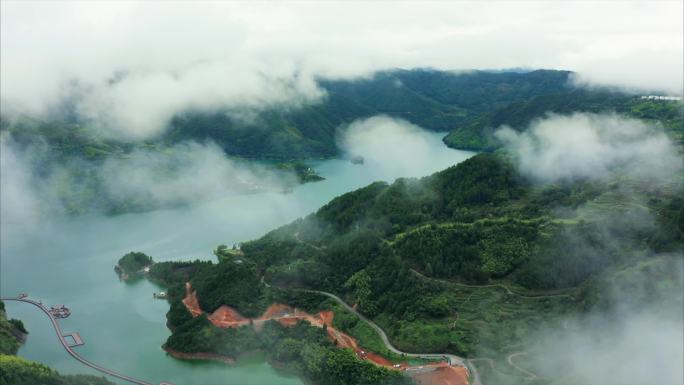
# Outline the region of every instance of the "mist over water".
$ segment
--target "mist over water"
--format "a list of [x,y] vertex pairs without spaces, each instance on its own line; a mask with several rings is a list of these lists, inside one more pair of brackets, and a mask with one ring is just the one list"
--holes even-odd
[[435,148],[439,148],[441,144],[441,137],[429,134],[419,127],[404,120],[382,115],[364,119],[360,119],[339,130],[338,135],[338,144],[348,157],[362,157],[365,163],[377,173],[378,178],[382,179],[382,175],[414,177],[423,175],[423,171],[431,164],[448,164],[449,152],[434,151]]
[[[96,213],[73,217],[58,213],[38,217],[29,224],[9,220],[4,211],[10,195],[5,195],[8,175],[2,172],[3,202],[0,232],[0,290],[3,296],[13,296],[20,292],[26,292],[47,304],[64,304],[72,308],[72,316],[62,322],[65,332],[79,332],[87,344],[77,348],[82,355],[96,363],[151,382],[170,381],[176,384],[198,385],[301,384],[300,380],[276,371],[258,357],[232,366],[210,363],[186,362],[170,358],[160,348],[170,333],[165,325],[168,303],[152,299],[152,293],[161,289],[144,280],[128,284],[119,282],[113,270],[116,261],[127,251],[143,251],[157,260],[213,259],[212,250],[219,244],[229,244],[252,239],[315,210],[336,196],[378,180],[390,181],[406,174],[387,165],[395,160],[388,156],[384,163],[380,157],[361,165],[354,165],[344,158],[313,162],[312,166],[327,180],[296,187],[292,193],[227,194],[219,198],[199,201],[183,207],[110,217]],[[30,334],[19,355],[44,363],[64,373],[89,373],[88,369],[75,361],[64,352],[44,316],[26,304],[7,303],[9,316],[24,320]],[[404,149],[409,153],[424,154],[413,159],[419,167],[411,170],[415,176],[426,175],[462,161],[473,153],[447,149],[440,140],[442,135],[418,130],[412,133],[414,142],[429,146],[430,151],[416,151],[410,146]],[[30,197],[35,196],[31,183],[24,183],[20,192]],[[19,173],[14,180],[30,180],[32,176]]]

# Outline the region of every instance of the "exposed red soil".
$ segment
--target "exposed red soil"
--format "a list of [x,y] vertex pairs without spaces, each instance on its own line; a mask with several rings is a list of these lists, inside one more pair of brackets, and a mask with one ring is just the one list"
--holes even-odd
[[332,326],[333,319],[334,317],[334,312],[332,311],[322,311],[317,314],[320,316],[322,322],[326,324],[328,327]]
[[390,367],[394,366],[393,365],[393,363],[385,358],[379,355],[372,352],[366,352],[365,359],[370,361],[378,365]]
[[278,319],[278,322],[282,325],[288,327],[296,325],[300,320],[300,318],[294,317],[285,317],[287,318],[282,318]]
[[[235,328],[251,324],[256,331],[260,331],[266,321],[274,320],[287,327],[296,325],[299,321],[308,321],[312,326],[321,327],[326,326],[327,334],[338,348],[352,348],[359,359],[368,361],[380,366],[395,370],[404,370],[421,385],[468,385],[467,370],[462,367],[452,367],[445,362],[418,366],[411,366],[405,363],[395,365],[387,359],[375,353],[363,350],[358,344],[356,339],[338,330],[333,327],[334,311],[322,311],[313,315],[284,304],[271,304],[262,315],[257,318],[246,318],[229,306],[223,305],[207,317],[215,326],[222,328]],[[195,318],[203,313],[199,305],[196,293],[188,282],[186,286],[186,295],[182,302]],[[188,354],[166,350],[177,358],[221,360],[221,356],[204,353]]]
[[187,353],[181,352],[165,347],[163,349],[168,352],[172,356],[179,359],[198,360],[208,360],[217,361],[230,364],[235,363],[235,359],[229,357],[211,353],[200,353],[202,352],[194,353]]
[[286,316],[290,314],[295,314],[296,310],[291,307],[287,305],[279,304],[272,304],[265,311],[260,318],[264,319],[268,319]]
[[219,327],[237,327],[242,326],[249,323],[249,320],[245,318],[236,311],[230,307],[226,305],[222,305],[211,314],[207,317],[213,324]]
[[410,375],[419,385],[468,385],[467,369],[463,367],[454,367],[444,363],[445,364],[440,365],[434,370],[422,372],[418,372]]
[[183,303],[193,316],[196,317],[203,313],[201,309],[196,295],[196,291],[192,290],[192,288],[189,282],[186,282],[185,289],[186,287],[186,295],[182,301]]
[[357,352],[357,355],[361,351],[358,346],[357,341],[352,337],[332,327],[327,327],[327,333],[330,339],[340,348],[351,348]]

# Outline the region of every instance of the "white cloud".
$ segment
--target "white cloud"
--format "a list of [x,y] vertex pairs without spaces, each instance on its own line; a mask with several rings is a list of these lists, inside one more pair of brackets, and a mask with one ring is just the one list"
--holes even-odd
[[[541,378],[549,379],[560,385],[583,384],[638,385],[647,384],[676,385],[684,381],[684,329],[683,308],[684,272],[683,256],[679,253],[672,255],[651,255],[640,263],[615,275],[599,276],[591,286],[592,298],[585,304],[594,310],[580,314],[562,316],[553,322],[540,327],[526,338],[524,345],[530,354],[522,366],[533,371]],[[601,299],[599,305],[591,303],[597,298]]]
[[[316,100],[321,95],[314,82],[316,76],[347,78],[366,75],[375,70],[398,67],[430,66],[441,69],[540,67],[579,70],[581,82],[638,87],[652,87],[682,93],[682,2],[566,2],[549,4],[543,2],[325,3],[163,2],[129,2],[109,1],[87,2],[6,2],[2,3],[1,95],[5,109],[11,102],[40,113],[69,92],[69,83],[75,79],[85,90],[84,102],[77,106],[84,115],[128,137],[144,137],[158,133],[173,113],[186,108],[201,108],[256,106]],[[108,82],[119,70],[129,73],[113,87]]]
[[587,384],[638,385],[653,383],[668,385],[681,384],[684,379],[682,363],[684,359],[684,335],[682,319],[663,316],[655,312],[650,315],[645,309],[625,315],[613,315],[609,317],[589,316],[574,322],[575,330],[547,330],[543,333],[539,332],[532,336],[537,344],[542,341],[546,345],[537,352],[540,361],[534,370],[545,377],[554,379],[556,384]]
[[[23,146],[14,141],[6,132],[0,136],[0,199],[0,215],[3,224],[9,224],[8,228],[34,228],[52,217],[58,217],[73,208],[98,213],[102,210],[109,210],[111,205],[137,209],[141,208],[152,209],[194,204],[198,202],[209,201],[239,194],[268,191],[278,192],[297,183],[296,176],[292,172],[278,171],[260,165],[227,158],[219,147],[211,143],[203,144],[192,142],[181,143],[162,151],[143,149],[136,150],[124,157],[109,157],[103,163],[78,161],[55,164],[50,160],[53,156],[46,145],[35,144]],[[87,175],[86,181],[77,175]]]
[[277,190],[287,184],[295,184],[294,175],[269,171],[263,167],[242,163],[228,159],[220,148],[213,144],[201,144],[190,142],[177,145],[163,152],[140,150],[134,152],[125,158],[109,158],[98,170],[99,177],[104,181],[104,190],[116,201],[124,202],[131,201],[163,206],[186,204],[220,198],[231,194],[259,189]]
[[43,219],[46,214],[53,214],[61,211],[61,206],[56,201],[56,196],[41,189],[44,182],[40,176],[35,174],[32,169],[33,163],[37,158],[44,155],[47,148],[39,145],[33,146],[30,151],[22,150],[5,132],[0,137],[0,215],[2,222],[14,226],[36,226]]
[[566,178],[600,178],[616,171],[639,178],[654,179],[669,178],[682,170],[682,160],[675,147],[663,131],[642,121],[623,117],[613,114],[594,114],[577,113],[570,115],[550,115],[543,119],[533,122],[525,132],[517,132],[509,127],[500,128],[494,135],[516,156],[522,172],[540,180],[549,181]]
[[[403,120],[381,115],[356,121],[338,131],[338,143],[341,149],[350,157],[360,156],[364,158],[365,166],[376,171],[378,177],[414,177],[423,175],[426,169],[440,165],[446,167],[453,164],[458,153],[453,150],[439,151],[434,150],[444,146],[439,138],[417,126]],[[470,153],[460,152],[465,159]]]

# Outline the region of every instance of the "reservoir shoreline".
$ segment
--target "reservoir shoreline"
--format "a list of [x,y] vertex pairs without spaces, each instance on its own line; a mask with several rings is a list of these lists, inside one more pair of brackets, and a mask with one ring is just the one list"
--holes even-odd
[[[59,322],[66,333],[78,332],[87,343],[78,347],[79,354],[94,362],[106,363],[114,370],[152,382],[166,381],[186,385],[303,385],[302,379],[282,372],[264,358],[241,360],[227,366],[225,360],[179,360],[159,351],[170,334],[165,321],[169,303],[151,298],[160,286],[146,280],[120,282],[112,272],[112,265],[127,252],[140,251],[152,256],[156,262],[194,259],[217,260],[212,251],[220,244],[233,244],[260,237],[267,232],[313,212],[333,198],[379,180],[392,181],[398,177],[428,175],[466,159],[474,153],[448,149],[441,141],[441,134],[427,133],[432,147],[431,158],[416,166],[413,175],[368,160],[362,165],[354,165],[344,158],[312,162],[313,166],[325,180],[298,186],[289,194],[274,192],[227,196],[222,199],[186,207],[120,215],[113,217],[95,215],[53,217],[33,226],[22,227],[3,222],[0,228],[0,290],[5,297],[27,291],[32,298],[41,298],[47,306],[64,304],[72,310],[72,316]],[[22,319],[30,333],[18,354],[24,358],[46,364],[65,374],[96,374],[68,357],[61,347],[49,342],[54,336],[41,315],[17,304],[8,304],[7,311],[14,318]]]

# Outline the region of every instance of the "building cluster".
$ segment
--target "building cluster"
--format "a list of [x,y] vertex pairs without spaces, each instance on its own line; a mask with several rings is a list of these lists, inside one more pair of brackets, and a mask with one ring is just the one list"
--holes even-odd
[[682,97],[678,96],[671,96],[651,95],[644,95],[646,96],[641,96],[641,99],[652,100],[674,101],[678,101],[682,100]]
[[70,309],[63,305],[59,305],[57,306],[51,306],[49,309],[50,314],[54,317],[57,318],[65,318],[70,317],[71,313]]

